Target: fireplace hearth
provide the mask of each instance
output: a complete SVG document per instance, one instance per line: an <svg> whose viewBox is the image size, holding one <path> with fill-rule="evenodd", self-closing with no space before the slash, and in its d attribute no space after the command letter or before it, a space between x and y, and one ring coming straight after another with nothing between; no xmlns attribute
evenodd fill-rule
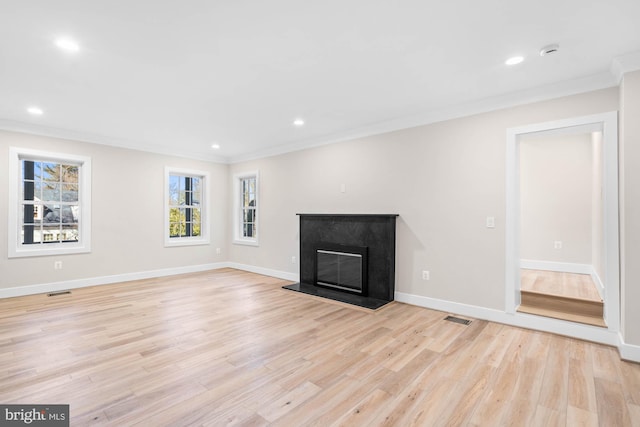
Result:
<svg viewBox="0 0 640 427"><path fill-rule="evenodd" d="M395 230L397 214L298 214L300 218L300 282L283 288L353 304L372 309L376 309L394 300L395 284Z"/></svg>

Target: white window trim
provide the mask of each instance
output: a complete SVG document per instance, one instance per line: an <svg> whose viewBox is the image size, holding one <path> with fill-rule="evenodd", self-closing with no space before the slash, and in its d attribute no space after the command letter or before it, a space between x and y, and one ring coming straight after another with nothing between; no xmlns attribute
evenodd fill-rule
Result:
<svg viewBox="0 0 640 427"><path fill-rule="evenodd" d="M8 248L8 257L11 258L86 253L91 252L91 157L49 152L38 150L9 147L9 177ZM25 159L34 160L45 160L79 165L79 205L81 214L78 225L79 237L79 242L51 243L44 245L23 245L20 240L20 233L18 233L21 204L19 198L21 193L20 162Z"/></svg>
<svg viewBox="0 0 640 427"><path fill-rule="evenodd" d="M208 189L210 184L209 172L190 169L178 168L165 166L164 193L164 247L175 247L201 245L205 245L210 244L210 206L208 194ZM169 176L173 174L185 176L199 177L202 179L201 210L201 216L202 220L201 227L201 235L189 237L171 238L169 234L169 202L170 198L169 183Z"/></svg>
<svg viewBox="0 0 640 427"><path fill-rule="evenodd" d="M255 170L236 174L234 174L233 183L233 243L235 244L253 246L259 246L259 237L262 231L260 225L261 216L260 193L260 186L259 171ZM241 208L241 190L240 183L241 179L247 178L255 176L256 182L256 219L255 223L258 231L256 238L247 238L242 236L242 223L241 219L242 215Z"/></svg>

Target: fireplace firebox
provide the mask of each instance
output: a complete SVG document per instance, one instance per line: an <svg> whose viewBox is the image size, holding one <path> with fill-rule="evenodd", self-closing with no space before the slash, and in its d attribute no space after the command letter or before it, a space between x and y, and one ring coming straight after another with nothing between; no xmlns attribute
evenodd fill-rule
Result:
<svg viewBox="0 0 640 427"><path fill-rule="evenodd" d="M367 295L367 247L359 247L328 244L325 243L316 248L315 271L315 285L331 288L354 293L365 296Z"/></svg>

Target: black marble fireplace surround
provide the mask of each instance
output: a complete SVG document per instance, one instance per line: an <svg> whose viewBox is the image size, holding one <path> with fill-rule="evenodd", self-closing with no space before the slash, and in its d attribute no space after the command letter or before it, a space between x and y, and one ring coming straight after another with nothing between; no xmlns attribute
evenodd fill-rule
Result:
<svg viewBox="0 0 640 427"><path fill-rule="evenodd" d="M298 214L300 218L300 282L283 288L353 304L372 309L381 307L394 299L395 285L395 246L397 214ZM346 289L340 289L317 285L317 250L327 248L341 252L351 253L364 251L366 267L362 293Z"/></svg>

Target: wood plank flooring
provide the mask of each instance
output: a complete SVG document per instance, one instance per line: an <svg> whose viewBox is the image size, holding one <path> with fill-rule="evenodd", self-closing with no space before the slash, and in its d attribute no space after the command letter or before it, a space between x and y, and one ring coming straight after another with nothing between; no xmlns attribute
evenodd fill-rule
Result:
<svg viewBox="0 0 640 427"><path fill-rule="evenodd" d="M615 348L478 320L467 326L442 320L447 314L394 302L375 312L280 289L285 281L230 269L221 270L74 290L72 294L53 297L39 295L0 300L0 403L70 403L71 425L154 426L231 425L254 426L428 426L453 425L486 426L640 426L640 365L621 361Z"/></svg>
<svg viewBox="0 0 640 427"><path fill-rule="evenodd" d="M569 273L526 269L521 269L521 290L580 299L595 301L602 301L602 300L590 275L584 274Z"/></svg>

